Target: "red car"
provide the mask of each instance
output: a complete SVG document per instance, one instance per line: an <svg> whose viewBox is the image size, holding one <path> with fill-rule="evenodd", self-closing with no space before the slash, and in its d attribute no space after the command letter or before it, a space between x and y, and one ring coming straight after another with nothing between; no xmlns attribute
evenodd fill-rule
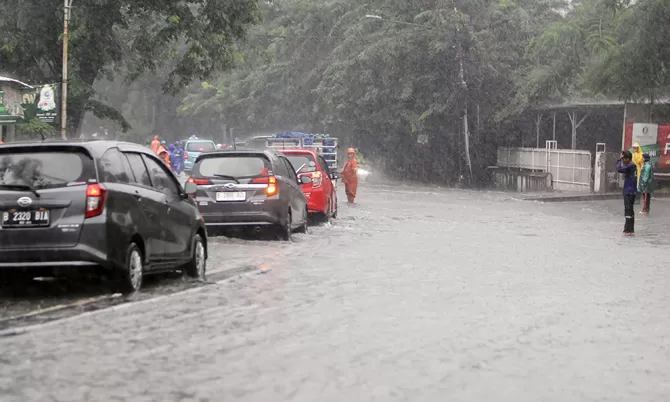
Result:
<svg viewBox="0 0 670 402"><path fill-rule="evenodd" d="M281 151L290 161L299 177L306 175L312 177L312 183L302 185L302 189L308 202L308 211L310 215L315 216L327 221L331 218L337 218L337 205L336 182L341 176L339 172L331 172L325 159L314 150L308 149L283 149Z"/></svg>

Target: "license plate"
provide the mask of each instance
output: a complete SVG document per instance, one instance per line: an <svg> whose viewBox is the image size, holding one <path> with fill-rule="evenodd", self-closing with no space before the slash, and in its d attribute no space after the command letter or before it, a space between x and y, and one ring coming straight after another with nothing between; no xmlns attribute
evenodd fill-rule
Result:
<svg viewBox="0 0 670 402"><path fill-rule="evenodd" d="M216 195L216 202L238 201L245 201L246 199L246 192L217 192Z"/></svg>
<svg viewBox="0 0 670 402"><path fill-rule="evenodd" d="M18 227L42 227L49 226L50 220L50 211L45 209L41 209L39 210L22 211L16 210L3 211L2 216L2 226L7 228Z"/></svg>

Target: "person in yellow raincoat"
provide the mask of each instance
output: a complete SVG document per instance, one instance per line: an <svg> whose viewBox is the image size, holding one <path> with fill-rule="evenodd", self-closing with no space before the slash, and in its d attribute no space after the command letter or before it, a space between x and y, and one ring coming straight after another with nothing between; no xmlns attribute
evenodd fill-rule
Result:
<svg viewBox="0 0 670 402"><path fill-rule="evenodd" d="M638 185L639 183L639 178L640 180L642 166L644 165L644 160L643 153L639 144L637 142L633 144L632 151L632 162L636 165L637 169L637 175Z"/></svg>
<svg viewBox="0 0 670 402"><path fill-rule="evenodd" d="M353 204L356 196L358 180L357 174L358 168L358 164L356 158L356 152L354 148L348 148L347 153L348 159L342 171L342 181L345 186L345 192L348 200L348 204Z"/></svg>
<svg viewBox="0 0 670 402"><path fill-rule="evenodd" d="M160 138L157 134L155 137L154 135L154 139L151 143L151 148L154 153L158 154L159 147L161 146Z"/></svg>

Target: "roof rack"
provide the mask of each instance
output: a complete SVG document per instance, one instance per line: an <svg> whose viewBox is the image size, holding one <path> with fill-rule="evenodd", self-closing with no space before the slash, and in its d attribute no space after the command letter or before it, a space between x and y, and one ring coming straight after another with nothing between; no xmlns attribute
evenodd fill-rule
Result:
<svg viewBox="0 0 670 402"><path fill-rule="evenodd" d="M337 138L285 138L267 137L267 148L278 149L296 148L307 149L313 149L327 161L329 169L338 170L337 154L338 142Z"/></svg>

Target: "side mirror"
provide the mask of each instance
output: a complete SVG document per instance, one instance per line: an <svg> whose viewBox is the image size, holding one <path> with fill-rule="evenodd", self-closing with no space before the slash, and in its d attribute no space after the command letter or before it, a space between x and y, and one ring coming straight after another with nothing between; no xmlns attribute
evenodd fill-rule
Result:
<svg viewBox="0 0 670 402"><path fill-rule="evenodd" d="M187 181L184 186L184 190L185 194L189 195L193 195L196 194L197 190L197 186L196 183L188 181Z"/></svg>
<svg viewBox="0 0 670 402"><path fill-rule="evenodd" d="M335 172L331 174L330 178L334 180L338 180L342 178L341 173L337 172Z"/></svg>
<svg viewBox="0 0 670 402"><path fill-rule="evenodd" d="M301 176L299 180L301 184L309 184L313 182L312 177L310 176L305 175Z"/></svg>

